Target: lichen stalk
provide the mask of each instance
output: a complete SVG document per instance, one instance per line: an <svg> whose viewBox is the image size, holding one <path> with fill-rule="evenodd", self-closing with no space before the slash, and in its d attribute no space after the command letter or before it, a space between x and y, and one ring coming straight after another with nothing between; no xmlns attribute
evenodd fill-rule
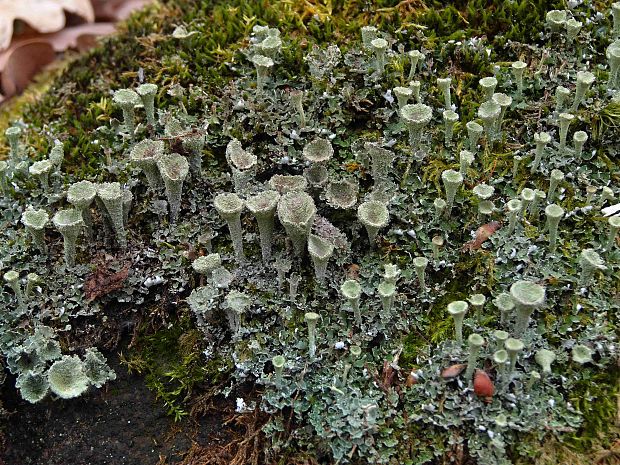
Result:
<svg viewBox="0 0 620 465"><path fill-rule="evenodd" d="M531 171L536 172L541 163L547 144L552 140L549 134L545 132L541 133L536 133L534 136L534 140L536 145L535 152L535 156L533 161L531 165Z"/></svg>
<svg viewBox="0 0 620 465"><path fill-rule="evenodd" d="M313 199L307 194L303 192L288 192L282 196L278 202L277 209L277 215L293 245L294 250L296 255L303 256L306 247L307 238L316 215L316 207Z"/></svg>
<svg viewBox="0 0 620 465"><path fill-rule="evenodd" d="M187 177L189 173L189 163L186 158L176 153L162 155L157 160L157 164L161 176L164 182L165 190L170 212L170 221L174 223L178 218L181 207L182 194L184 181Z"/></svg>
<svg viewBox="0 0 620 465"><path fill-rule="evenodd" d="M532 281L521 280L514 283L509 290L514 303L516 311L516 319L514 329L514 335L522 335L527 329L531 315L537 309L544 305L546 292L544 287Z"/></svg>
<svg viewBox="0 0 620 465"><path fill-rule="evenodd" d="M454 301L449 303L447 308L449 313L453 319L455 330L455 339L458 344L462 344L462 329L464 318L468 308L468 303L464 301Z"/></svg>
<svg viewBox="0 0 620 465"><path fill-rule="evenodd" d="M450 89L451 82L451 78L438 78L437 83L443 95L444 99L444 106L446 110L451 110L452 105L451 98L451 87Z"/></svg>
<svg viewBox="0 0 620 465"><path fill-rule="evenodd" d="M522 210L522 204L521 200L517 199L511 199L507 204L507 212L509 223L507 231L507 234L512 234L514 231L518 222L520 214Z"/></svg>
<svg viewBox="0 0 620 465"><path fill-rule="evenodd" d="M222 218L226 222L231 238L236 258L238 262L245 262L245 257L243 246L243 232L241 222L241 213L244 207L244 202L236 194L230 193L217 194L214 200L214 206Z"/></svg>
<svg viewBox="0 0 620 465"><path fill-rule="evenodd" d="M6 128L5 135L9 143L10 150L9 155L10 160L14 162L18 161L19 155L19 139L21 135L22 131L20 127L14 126L7 129Z"/></svg>
<svg viewBox="0 0 620 465"><path fill-rule="evenodd" d="M316 354L316 328L319 317L318 313L310 312L306 312L304 318L307 324L308 334L308 350L310 358L314 358Z"/></svg>
<svg viewBox="0 0 620 465"><path fill-rule="evenodd" d="M425 292L426 288L425 277L425 273L429 260L425 257L416 257L413 261L415 271L418 282L423 292Z"/></svg>
<svg viewBox="0 0 620 465"><path fill-rule="evenodd" d="M463 183L463 177L460 172L452 170L446 170L442 172L441 178L445 188L447 208L446 209L445 216L448 217L450 216L456 195L458 190Z"/></svg>
<svg viewBox="0 0 620 465"><path fill-rule="evenodd" d="M454 132L454 127L456 123L459 119L459 115L455 112L451 110L444 110L443 114L444 122L444 143L447 147L452 145L453 134Z"/></svg>
<svg viewBox="0 0 620 465"><path fill-rule="evenodd" d="M546 226L548 230L549 238L549 249L552 253L556 250L559 225L560 221L564 214L564 210L558 205L554 204L551 204L546 207L545 212L547 220L546 222Z"/></svg>
<svg viewBox="0 0 620 465"><path fill-rule="evenodd" d="M573 120L575 118L573 114L567 113L562 113L559 115L560 135L560 140L559 151L562 152L565 150L566 146L567 137L570 124Z"/></svg>
<svg viewBox="0 0 620 465"><path fill-rule="evenodd" d="M124 224L123 199L123 195L120 183L114 182L112 183L103 183L98 186L97 195L104 205L119 246L123 248L127 247L127 233Z"/></svg>
<svg viewBox="0 0 620 465"><path fill-rule="evenodd" d="M305 112L303 106L303 99L304 95L303 91L299 90L293 90L290 94L290 98L293 105L294 110L296 111L300 128L304 128L306 125L306 117Z"/></svg>
<svg viewBox="0 0 620 465"><path fill-rule="evenodd" d="M76 246L79 235L84 225L83 219L80 211L75 209L68 209L66 210L59 210L54 216L52 221L63 237L64 255L65 263L67 267L72 267L75 265L76 255Z"/></svg>
<svg viewBox="0 0 620 465"><path fill-rule="evenodd" d="M516 81L517 89L517 95L520 96L523 94L524 87L524 83L523 79L525 70L527 66L524 62L520 61L512 62L511 68Z"/></svg>
<svg viewBox="0 0 620 465"><path fill-rule="evenodd" d="M315 273L315 279L321 284L325 279L329 260L333 254L334 250L334 246L328 241L316 235L310 234L308 240L308 249L313 265Z"/></svg>
<svg viewBox="0 0 620 465"><path fill-rule="evenodd" d="M604 250L610 252L616 243L616 237L620 229L620 217L614 216L608 219L609 228L604 246Z"/></svg>
<svg viewBox="0 0 620 465"><path fill-rule="evenodd" d="M575 94L573 103L571 109L572 113L576 112L579 106L583 101L586 94L595 80L595 78L593 74L587 71L578 71L577 74L577 81Z"/></svg>
<svg viewBox="0 0 620 465"><path fill-rule="evenodd" d="M137 92L141 99L145 112L148 124L152 126L156 125L154 101L158 89L158 85L147 83L141 85L137 88Z"/></svg>
<svg viewBox="0 0 620 465"><path fill-rule="evenodd" d="M275 216L277 205L280 195L274 191L265 191L249 198L246 202L246 205L257 221L259 230L259 236L262 259L265 264L271 260L272 253L273 235L275 220Z"/></svg>
<svg viewBox="0 0 620 465"><path fill-rule="evenodd" d="M468 338L468 343L469 351L467 364L467 368L463 377L467 380L471 379L475 369L478 356L481 348L484 343L484 339L480 335L476 334L471 334Z"/></svg>

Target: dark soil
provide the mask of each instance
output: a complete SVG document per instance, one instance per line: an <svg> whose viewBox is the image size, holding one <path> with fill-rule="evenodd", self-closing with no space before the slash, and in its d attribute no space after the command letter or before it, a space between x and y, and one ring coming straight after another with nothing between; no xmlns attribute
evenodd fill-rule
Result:
<svg viewBox="0 0 620 465"><path fill-rule="evenodd" d="M220 401L216 413L201 418L199 422L189 419L176 423L167 415L162 405L147 388L140 376L129 374L124 366L120 366L117 354L107 354L110 364L117 374L117 379L76 399L66 400L47 400L34 405L22 400L14 389L14 380L8 378L2 387L0 396L9 415L3 425L4 441L0 441L0 465L134 465L177 464L181 462L187 450L193 445L219 448L228 441L231 430L223 425L222 411L227 411L234 400Z"/></svg>

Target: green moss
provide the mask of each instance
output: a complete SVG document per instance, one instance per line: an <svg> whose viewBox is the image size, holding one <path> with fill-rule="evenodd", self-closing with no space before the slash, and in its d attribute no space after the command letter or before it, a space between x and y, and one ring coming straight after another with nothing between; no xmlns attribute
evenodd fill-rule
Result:
<svg viewBox="0 0 620 465"><path fill-rule="evenodd" d="M130 372L134 371L144 376L146 384L165 405L168 413L177 421L188 414L186 408L191 397L195 390L206 385L215 385L224 379L232 367L232 362L216 356L206 364L203 359L201 347L202 334L194 328L189 317L183 317L168 328L159 330L148 335L148 324L142 327L133 349L121 360Z"/></svg>
<svg viewBox="0 0 620 465"><path fill-rule="evenodd" d="M602 438L611 431L617 418L618 410L617 400L620 393L620 369L616 366L615 368L605 372L593 373L589 376L579 381L569 397L575 408L583 414L585 420L578 431L567 436L565 442L579 452L587 452L592 449L594 444L599 444ZM611 447L611 437L608 437L607 443L601 444L606 448Z"/></svg>
<svg viewBox="0 0 620 465"><path fill-rule="evenodd" d="M236 52L255 24L268 24L279 27L297 45L284 48L284 69L299 69L304 46L336 39L341 43L356 38L362 25L372 23L384 30L396 33L413 24L421 25L430 32L427 45L431 47L441 38L444 42L455 29L468 36L505 34L504 39L527 41L541 26L541 19L549 5L543 1L495 2L490 6L481 0L470 2L434 2L426 8L423 4L408 6L409 2L379 1L372 5L361 5L355 0L343 0L325 3L303 2L280 2L231 0L226 2L179 2L167 0L132 16L121 28L118 37L104 39L102 46L75 60L42 97L32 101L21 101L17 109L33 128L51 125L48 139L41 137L39 131L27 131L28 142L41 156L49 151L53 138L58 137L65 142L66 155L65 170L83 175L94 175L97 164L103 157L100 147L92 142L92 132L113 117L120 118L119 111L110 105L110 91L132 84L136 80L137 70L142 69L146 80L159 85L161 90L156 101L156 105L166 105L172 98L165 92L173 83L184 86L201 85L206 92L224 83L231 74L228 65L238 59ZM489 67L480 57L463 56L462 70L476 74ZM174 39L170 36L175 24L187 23L190 30L200 33L183 40ZM185 96L184 102L190 111L201 103ZM3 118L0 122L0 132L11 122ZM7 148L0 146L0 155Z"/></svg>
<svg viewBox="0 0 620 465"><path fill-rule="evenodd" d="M540 0L427 2L384 0L369 2L346 0L295 2L247 1L240 0L188 2L165 0L131 17L116 37L105 39L103 45L76 60L51 84L46 84L18 101L0 121L0 133L12 120L20 118L28 122L27 142L38 157L45 156L56 137L63 141L66 154L65 170L83 177L95 177L105 156L99 145L93 143L98 126L109 126L112 119L121 119L120 111L111 104L111 90L135 85L140 68L148 81L159 85L156 106L163 107L180 99L167 94L172 86L181 85L186 89L199 88L208 94L226 83L233 74L232 68L242 59L238 52L255 24L265 24L278 27L287 39L282 55L283 67L292 79L297 71L307 72L301 55L314 44L335 41L344 49L356 38L362 25L372 24L401 38L410 33L408 41L432 50L441 47L440 55L452 64L458 86L455 90L462 122L474 119L477 96L473 83L478 76L491 74L491 62L514 60L515 51L504 46L508 40L528 43L543 29L544 12L553 7L564 8L563 1L545 2ZM215 384L224 379L231 368L231 361L217 358L204 365L199 342L201 338L188 317L182 317L170 327L151 334L142 327L136 346L125 359L128 369L144 374L148 385L166 405L170 414L177 419L187 414L186 408L189 398L198 387L207 383ZM450 301L466 298L470 290L468 276L486 276L484 292L494 287L493 256L482 252L461 257L446 294L437 301L418 329L405 336L400 363L405 368L413 366L417 354L427 346L452 337L453 325L445 310ZM579 433L570 438L570 443L580 450L590 448L599 433L608 431L616 409L613 393L618 394L617 372L597 375L574 391L574 405L585 415L586 421ZM473 179L488 179L497 173L510 176L512 151L498 143L492 150L484 150L482 169L472 167ZM620 126L620 106L611 104L598 115L593 115L593 138ZM445 44L448 39L459 40L476 36L487 36L485 44L493 48L493 57L469 50L455 54L453 46ZM444 191L440 181L441 171L458 166L437 159L423 167L423 181L434 185L440 197ZM188 91L180 100L192 114L204 111L201 100ZM183 40L170 37L175 24L184 24L197 34ZM522 167L515 185L523 187L530 172ZM402 61L389 65L400 72L400 85L406 82ZM599 155L611 173L618 168L604 153ZM528 225L525 236L535 238L538 231ZM409 438L414 448L417 432L411 429ZM413 37L419 29L426 32L419 42ZM302 326L302 321L292 320L289 327ZM485 326L494 322L487 319L476 323ZM214 151L212 168L219 168ZM430 89L430 98L437 98L436 89ZM549 325L558 317L549 313ZM8 150L0 144L0 156ZM447 438L436 441L443 445ZM252 253L258 250L254 243Z"/></svg>

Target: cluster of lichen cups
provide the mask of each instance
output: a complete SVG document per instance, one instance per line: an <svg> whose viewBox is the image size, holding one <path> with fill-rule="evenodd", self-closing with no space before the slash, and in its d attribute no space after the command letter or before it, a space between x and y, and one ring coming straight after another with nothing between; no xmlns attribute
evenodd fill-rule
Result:
<svg viewBox="0 0 620 465"><path fill-rule="evenodd" d="M502 381L502 387L507 388L509 382L516 374L519 354L526 348L524 340L530 339L527 335L532 313L544 310L546 292L545 287L535 282L527 280L520 280L511 285L509 293L500 293L492 303L501 312L500 326L508 328L509 319L514 315L514 322L510 331L496 330L492 332L493 346L492 361L496 369L498 379ZM457 349L463 344L463 323L470 306L475 308L478 313L482 313L485 300L483 295L472 295L468 301L454 301L447 305L448 314L453 319ZM478 361L480 350L487 342L481 335L472 332L467 339L467 368L463 377L469 381L479 365L486 361ZM588 281L595 270L604 268L599 255L590 249L582 253L580 261L583 268L581 282ZM540 366L543 376L551 375L551 366L556 358L556 353L548 349L540 349L533 354L534 361ZM593 350L584 344L577 344L571 349L572 360L579 365L592 362ZM541 379L540 372L531 370L525 390L530 390L535 383Z"/></svg>
<svg viewBox="0 0 620 465"><path fill-rule="evenodd" d="M106 232L114 235L119 246L123 248L127 247L127 222L133 198L131 191L117 182L94 183L90 181L84 180L70 185L66 192L66 199L72 208L58 210L50 221L64 238L64 252L65 262L68 267L74 266L76 258L76 244L81 233L84 229L88 237L93 238L93 223L92 206L97 205ZM189 161L184 157L176 153L166 153L164 141L146 139L134 145L129 155L131 163L145 173L150 190L157 192L164 187L169 207L171 222L176 221L180 212L183 184L190 171ZM42 252L47 252L48 248L45 241L45 229L49 222L49 215L45 210L28 207L23 213L21 221L32 238L33 245ZM43 191L48 190L48 178L53 169L58 171L63 160L62 145L55 145L49 158L32 164L29 170L31 175L40 178ZM134 113L119 103L124 112L126 119L125 124L129 131L133 126ZM19 140L15 141L15 135L21 133L10 128L6 134L12 146L18 146ZM148 98L144 103L150 125L152 118L152 101ZM118 92L127 100L126 92Z"/></svg>
<svg viewBox="0 0 620 465"><path fill-rule="evenodd" d="M277 275L275 289L279 294L287 281L289 301L295 303L302 277L291 269L307 256L313 265L317 295L325 291L329 264L338 251L335 243L314 229L320 210L336 209L355 213L367 236L359 238L372 254L379 241L379 233L390 224L390 174L397 155L380 142L363 142L363 151L369 160L373 186L367 197L360 197L360 187L355 177L333 172L334 147L328 138L318 137L306 142L301 155L307 166L301 175L274 174L264 183L257 181L260 159L234 137L227 145L225 154L233 191L214 193L210 206L226 225L237 267L258 266L248 254L247 226L255 220L263 270ZM484 316L489 306L483 294L473 294L466 300L453 301L446 307L455 327L454 356L467 361L464 379L470 380L478 368L492 363L505 386L516 376L520 357L525 357L532 315L545 309L546 289L536 281L522 279L492 300L500 315L500 329L492 332L494 350L490 360L480 361L482 349L491 343L477 332L467 335L467 354L463 350L463 328L468 310ZM475 121L462 122L467 134L466 149L458 151L458 169L444 169L439 178L445 192L433 202L437 222L449 220L461 199L459 193L471 186L467 176L473 164L503 138L502 123L513 102L522 99L526 84L528 64L518 60L510 66L515 79L512 95L497 92L498 80L490 75L479 80L482 101ZM68 187L66 201L74 207L57 211L51 221L63 237L66 266L75 265L77 239L83 231L91 238L96 224L91 210L96 204L106 230L113 233L119 246L127 247L127 218L133 195L116 182L97 184L82 180ZM129 157L131 163L144 173L150 193L157 195L165 189L172 224L180 218L184 183L189 176L200 176L200 159L204 136L182 138L188 157L168 152L164 140L144 139L132 146ZM215 292L223 291L226 296L220 305L234 342L244 337L244 316L255 303L255 298L230 286L237 276L222 264L225 249L193 259L192 268L201 282L186 299L200 326L212 308ZM537 225L543 233L540 215L544 213L549 255L557 254L566 212L560 204L564 173L556 169L550 171L548 191L526 186L505 203L507 234L519 233L523 225ZM562 87L556 94L557 142L549 132L536 132L529 170L546 172L547 161L553 156L582 156L589 134L576 130L569 148L569 129L594 82L594 74L580 70L576 78L574 99L570 103L570 91ZM352 332L362 331L366 320L365 308L377 308L383 325L391 321L398 296L401 271L396 265L386 264L379 283L371 292L355 277L340 282L341 307L353 315L345 318ZM411 167L425 158L425 131L433 119L433 108L423 102L415 71L423 64L424 54L416 50L406 53L410 62L409 85L394 88L400 122L407 134L410 151L402 183L406 181ZM131 140L140 133L135 114L136 105L143 104L149 126L157 127L154 104L157 86L144 84L135 90L122 89L113 98L123 112L124 130ZM617 217L610 217L604 241L581 251L579 287L593 286L598 272L607 269L603 257L615 247L620 221ZM250 58L256 70L256 99L264 98L281 44L279 34L268 28L256 36L258 53ZM49 382L59 385L66 381L67 388L51 388L62 397L74 397L85 390L89 380L80 375L76 360L65 358L50 370ZM450 76L437 79L437 87L443 99L443 146L458 147L456 129L461 117L452 101ZM51 218L46 210L27 208L21 219L37 250L49 253L44 231ZM364 45L372 52L374 72L379 76L385 72L390 44L374 28L362 30ZM493 198L496 193L491 180L470 188L480 220L498 214ZM321 357L320 313L309 311L302 316L307 328L307 353L311 360ZM541 348L532 355L541 372L529 371L525 390L529 390L544 377L551 375L556 352ZM25 292L18 273L8 270L3 276L19 304L28 296L37 276L28 276ZM49 189L49 177L58 163L51 157L30 166L29 173L38 179L43 190ZM416 282L419 294L427 294L426 271L431 259L421 255L412 259ZM300 129L309 122L303 106L304 92L299 90L289 93ZM288 360L278 353L272 357L274 385L282 385ZM608 50L610 65L609 88L617 88L619 49L612 45ZM591 363L593 352L586 344L574 344L571 359L578 364ZM446 238L443 231L434 236L429 245L433 261L438 264ZM576 25L553 13L547 18L553 30L562 22L573 41ZM182 136L183 128L173 120L164 125L166 137ZM283 229L287 239L286 251L276 249L279 229ZM17 153L14 130L7 133L12 151ZM610 202L609 190L604 190L599 203ZM525 157L515 156L513 174ZM359 355L360 347L350 346L351 355ZM0 176L0 187L6 188L5 178ZM33 386L41 380L30 379Z"/></svg>
<svg viewBox="0 0 620 465"><path fill-rule="evenodd" d="M237 207L218 211L228 225L237 259L243 260L240 214L245 204L258 221L263 259L267 263L271 257L273 230L276 215L284 228L298 256L308 250L314 266L317 282L325 280L327 264L334 251L334 244L310 232L316 209L314 199L304 191L310 186L325 187L328 202L332 207L349 208L356 204L357 187L335 195L330 189L348 187L349 181L329 181L325 164L335 153L328 140L317 138L304 146L303 156L312 166L304 172L305 177L275 175L268 184L268 189L243 199L237 195L244 195L255 174L256 157L245 152L238 141L232 140L227 150L227 157L232 173L236 194L219 194L219 199L229 199ZM491 145L501 137L502 122L510 105L522 95L527 64L517 60L512 65L516 86L514 97L496 91L497 79L489 76L480 80L484 100L477 111L482 126L473 120L466 124L469 141L468 149L460 152L460 171L446 170L441 176L447 198L435 201L438 213L449 217L457 194L464 182L469 166L474 162L480 136L486 135L486 145ZM423 55L415 50L409 54L411 61L410 86L394 88L401 120L409 133L409 143L413 152L406 176L412 163L425 157L421 144L424 129L431 122L433 109L421 101L418 81L414 81L416 68ZM517 311L513 334L520 335L526 331L532 312L544 304L545 288L531 281L519 281L511 287L511 294L502 294L494 301L502 314L502 324L507 321L512 310ZM565 175L558 170L552 170L548 192L526 187L520 192L520 198L507 201L508 233L512 233L526 217L538 218L541 201L552 202ZM358 219L365 226L371 246L375 246L377 233L390 222L389 209L385 202L371 199L359 204ZM376 143L367 142L364 149L371 162L375 188L385 185L395 155ZM436 83L444 97L445 146L451 145L459 115L454 111L450 92L451 78L439 78ZM363 318L360 309L363 288L355 279L349 279L342 284L341 292L352 312L355 323L361 326ZM559 205L550 202L544 209L550 252L554 252L557 246L560 222L565 213ZM375 53L375 69L380 74L385 66L385 40L376 36L376 29L365 28L362 32L364 44ZM568 130L574 116L563 107L567 95L560 92L564 101L558 100L556 107L560 129L557 154L566 154ZM601 257L592 249L582 251L580 263L583 269L581 283L591 282L595 270L605 270ZM537 171L548 155L552 138L547 132L535 133L536 148L531 166L532 172ZM473 192L479 199L479 212L482 217L493 214L497 209L491 199L494 187L482 184L474 187ZM594 81L592 73L581 71L577 74L576 90L570 111L577 111ZM506 338L497 358L501 359L503 350L510 363L510 372L514 371L518 354L523 348L523 342L514 338ZM395 283L386 278L377 288L384 312L389 313L396 291ZM461 342L463 319L469 303L458 301L449 305L448 309L455 322L457 341ZM484 342L477 334L469 337L470 356L467 376L473 373L479 348ZM317 314L310 313L305 315L308 324L310 356L315 355ZM416 257L415 268L421 290L425 291L425 270L429 260L425 257ZM588 137L584 131L576 131L572 153L579 158ZM606 250L613 246L617 230L615 218L611 218ZM300 123L306 122L300 92L294 98ZM474 308L482 308L486 299L483 295L471 296L470 303ZM431 245L436 259L443 241L442 236L435 236ZM261 73L257 64L258 75L257 92L262 92L266 75ZM281 376L284 361L278 358L278 380ZM283 273L278 268L278 282L283 283ZM543 353L538 359L549 360Z"/></svg>
<svg viewBox="0 0 620 465"><path fill-rule="evenodd" d="M237 263L241 267L246 261L242 215L246 208L257 223L263 264L277 272L277 290L281 289L291 268L291 261L280 257L273 261L273 253L276 227L280 224L287 236L294 258L301 259L307 253L313 265L316 282L320 285L326 280L329 261L334 255L336 247L330 239L311 232L317 215L316 199L307 191L324 192L329 207L345 210L353 209L358 202L356 185L350 180L313 183L312 173L305 172L306 176L274 174L263 186L256 181L256 157L244 150L238 140L232 139L226 148L226 158L230 168L235 192L217 194L213 200L213 206L227 226ZM383 202L370 200L359 204L358 219L366 229L371 247L375 244L378 232L389 223L389 210ZM207 285L226 289L230 281L214 275L222 268L219 255L213 254L206 257L200 257L194 261L194 270L207 278ZM317 138L308 143L303 150L304 158L315 167L325 168L325 164L334 156L334 150L329 140ZM378 290L385 313L389 313L396 293L394 277L387 277ZM229 319L229 326L234 336L239 334L241 321L240 317L248 306L232 305L226 307L235 309L235 319ZM293 272L288 279L290 299L294 301L300 276ZM202 287L193 291L190 303L197 310L202 305L199 296L206 292L206 288ZM356 323L360 325L359 296L348 300L352 305ZM309 349L314 354L312 341L316 341L314 329L317 323L310 317L309 330L311 335ZM352 281L343 288L343 294L351 297L355 292L356 281ZM382 182L384 169L380 169L376 182ZM383 156L394 157L389 151L381 148ZM374 147L367 146L370 152Z"/></svg>

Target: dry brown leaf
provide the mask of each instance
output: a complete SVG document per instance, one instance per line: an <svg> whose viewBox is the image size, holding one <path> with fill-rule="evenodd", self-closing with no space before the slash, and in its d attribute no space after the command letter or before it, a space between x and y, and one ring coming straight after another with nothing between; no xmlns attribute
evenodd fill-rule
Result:
<svg viewBox="0 0 620 465"><path fill-rule="evenodd" d="M462 250L463 252L467 251L471 251L479 249L486 240L490 237L501 227L501 223L496 221L492 221L479 227L476 232L473 240L469 241L463 245Z"/></svg>
<svg viewBox="0 0 620 465"><path fill-rule="evenodd" d="M13 33L13 24L16 19L23 21L39 32L44 33L54 32L64 28L66 20L65 11L76 14L89 22L94 22L94 12L90 0L0 0L0 51L9 47Z"/></svg>
<svg viewBox="0 0 620 465"><path fill-rule="evenodd" d="M86 280L84 284L84 290L85 296L88 302L92 301L122 288L129 273L129 265L117 272L111 272L105 267L100 265L96 269Z"/></svg>
<svg viewBox="0 0 620 465"><path fill-rule="evenodd" d="M5 97L9 97L24 90L34 75L40 71L43 67L52 62L55 58L55 53L52 45L45 41L41 41L34 39L16 47L13 51L7 58L1 76L1 87Z"/></svg>
<svg viewBox="0 0 620 465"><path fill-rule="evenodd" d="M1 75L0 88L6 98L22 91L34 75L55 58L54 52L61 52L69 48L74 48L83 51L93 46L95 37L112 33L115 29L112 23L98 23L96 24L86 24L68 28L51 34L47 34L24 38L14 42L10 48L0 53L0 71Z"/></svg>
<svg viewBox="0 0 620 465"><path fill-rule="evenodd" d="M92 0L96 18L100 21L121 21L127 18L132 12L145 6L154 0Z"/></svg>
<svg viewBox="0 0 620 465"><path fill-rule="evenodd" d="M477 369L475 372L473 385L474 385L474 393L480 397L484 398L485 402L490 402L495 390L494 384L488 374L484 370Z"/></svg>
<svg viewBox="0 0 620 465"><path fill-rule="evenodd" d="M14 41L7 50L0 52L0 73L3 69L6 61L14 49L25 43L29 43L35 40L47 42L52 46L55 52L62 52L70 48L74 48L83 51L84 49L80 48L80 38L84 36L92 37L96 37L110 34L115 31L115 26L111 23L96 23L92 24L85 24L66 28L60 31L48 34L31 34L25 35Z"/></svg>
<svg viewBox="0 0 620 465"><path fill-rule="evenodd" d="M466 368L467 364L455 364L443 369L442 368L440 375L443 379L450 380L455 378L459 376L462 371Z"/></svg>

